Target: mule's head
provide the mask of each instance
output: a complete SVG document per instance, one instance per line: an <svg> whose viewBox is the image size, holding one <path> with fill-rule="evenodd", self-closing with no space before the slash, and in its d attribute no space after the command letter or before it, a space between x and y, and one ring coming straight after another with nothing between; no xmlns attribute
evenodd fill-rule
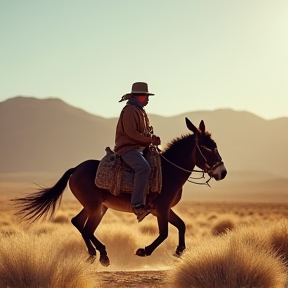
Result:
<svg viewBox="0 0 288 288"><path fill-rule="evenodd" d="M218 151L217 145L213 139L211 138L211 134L206 131L204 122L202 119L197 129L188 118L185 118L187 128L194 133L195 137L195 146L193 152L193 157L195 165L207 172L209 176L213 178L218 181L224 179L227 173L227 171L225 167L221 157Z"/></svg>

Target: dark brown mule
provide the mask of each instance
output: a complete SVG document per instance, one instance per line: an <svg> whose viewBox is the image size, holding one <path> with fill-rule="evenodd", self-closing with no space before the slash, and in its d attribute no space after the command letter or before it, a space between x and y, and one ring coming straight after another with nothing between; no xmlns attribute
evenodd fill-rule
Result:
<svg viewBox="0 0 288 288"><path fill-rule="evenodd" d="M163 182L162 183L162 189L160 194L149 194L146 199L147 205L151 210L151 214L157 217L159 232L159 236L149 245L136 251L136 255L141 256L149 256L168 236L168 222L178 229L179 236L178 245L176 249L175 255L180 256L185 248L185 224L179 216L175 214L171 208L177 204L180 200L182 195L182 187L189 177L196 165L211 177L217 180L223 180L227 173L226 169L218 152L216 144L209 133L205 129L205 125L202 120L198 129L191 123L189 119L185 118L187 128L194 133L183 136L172 141L161 155L162 171ZM39 219L40 217L54 214L57 202L59 201L68 181L71 190L83 207L82 211L71 220L73 224L80 232L86 244L90 256L94 261L97 249L100 253L100 261L102 265L108 266L110 262L106 251L106 247L93 235L95 231L108 208L114 209L119 211L132 213L130 202L131 194L123 193L116 197L107 191L99 188L94 184L95 174L100 161L97 160L88 160L73 168L67 170L57 183L52 188L46 188L26 197L13 199L19 214L25 219L33 221Z"/></svg>

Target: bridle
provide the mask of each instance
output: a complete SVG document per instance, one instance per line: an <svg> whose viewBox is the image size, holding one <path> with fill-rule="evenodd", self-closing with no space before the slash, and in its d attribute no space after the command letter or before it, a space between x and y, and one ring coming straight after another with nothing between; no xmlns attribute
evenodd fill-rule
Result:
<svg viewBox="0 0 288 288"><path fill-rule="evenodd" d="M169 163L174 166L181 170L191 174L194 172L201 173L202 175L203 176L194 178L196 177L189 176L188 181L187 179L188 182L200 185L206 185L210 187L209 181L213 178L209 175L209 172L213 171L214 170L218 167L223 164L223 162L221 158L216 147L213 151L207 147L203 145L199 145L199 138L197 134L195 136L195 144L194 148L192 152L192 157L195 164L196 164L196 151L197 149L204 162L204 164L205 168L201 170L194 169L192 170L188 170L184 168L177 165L169 160L165 157L164 157L162 153L159 153L162 158ZM201 149L202 148L204 148L216 154L220 161L216 162L214 165L210 166L207 159L203 153ZM206 172L209 176L209 179L204 182L199 183L192 180L203 179L205 179L205 174Z"/></svg>
<svg viewBox="0 0 288 288"><path fill-rule="evenodd" d="M199 147L199 140L198 135L195 135L195 145L193 153L192 151L193 159L194 163L196 164L195 148L197 148L199 152L205 163L205 169L202 169L207 173L208 173L214 170L219 166L223 164L222 158L218 152L217 146L212 150L203 145L200 145ZM208 150L216 155L219 160L214 165L210 166L207 159L204 155L200 147L204 149Z"/></svg>

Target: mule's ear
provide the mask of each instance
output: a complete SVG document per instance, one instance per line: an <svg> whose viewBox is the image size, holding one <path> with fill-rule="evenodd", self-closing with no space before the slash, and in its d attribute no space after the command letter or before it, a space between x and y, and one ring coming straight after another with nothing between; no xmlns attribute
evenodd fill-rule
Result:
<svg viewBox="0 0 288 288"><path fill-rule="evenodd" d="M206 132L205 128L205 124L203 120L202 119L199 125L199 129L203 135L204 133L205 135L205 130Z"/></svg>
<svg viewBox="0 0 288 288"><path fill-rule="evenodd" d="M186 125L189 130L193 132L194 132L194 134L198 133L199 132L198 130L190 120L186 117L185 116Z"/></svg>

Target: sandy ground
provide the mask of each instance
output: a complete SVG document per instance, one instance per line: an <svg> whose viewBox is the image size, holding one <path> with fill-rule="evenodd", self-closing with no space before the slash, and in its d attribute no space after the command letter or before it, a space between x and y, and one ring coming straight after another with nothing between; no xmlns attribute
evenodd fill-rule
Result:
<svg viewBox="0 0 288 288"><path fill-rule="evenodd" d="M121 261L117 261L118 253L128 261L131 261L130 254L136 242L136 248L142 247L142 238L145 240L144 245L150 241L157 235L158 231L155 218L150 215L140 224L136 223L134 215L128 215L110 210L103 220L99 232L101 236L105 238L104 231L111 231L106 239L109 255L111 262L115 263L116 269L111 266L103 271L102 267L98 271L95 263L95 278L98 279L95 283L95 287L112 288L122 288L126 287L141 288L176 288L172 283L172 276L173 270L159 270L165 267L155 265L155 269L160 269L145 271L149 268L138 265L139 261L144 259L135 258L135 263L132 267L137 270L131 271L129 266L126 270L120 265ZM255 199L260 199L262 203L256 203L250 195L249 202L238 202L240 196L244 199L250 193L244 190L238 193L238 189L229 191L230 196L225 202L213 202L208 195L214 193L214 198L219 197L218 200L222 199L217 191L207 190L201 191L202 198L195 196L194 202L182 202L174 209L185 221L187 228L186 235L187 247L192 246L197 239L203 239L210 234L216 224L227 220L231 220L233 225L237 226L249 223L253 224L266 222L268 226L288 218L287 192L281 190L281 197L272 193L266 195L263 187L263 192L260 197L255 195ZM7 216L11 213L9 199L16 197L24 193L32 193L38 189L37 185L21 181L17 182L12 179L6 179L6 181L0 181L0 204L2 201L2 206L0 206L0 228L4 229L9 229L12 220ZM71 192L67 189L59 212L60 218L60 224L69 227L67 231L74 229L70 224L70 220L79 210L81 205L72 197ZM169 237L155 253L158 258L162 247L168 247L168 255L172 254L176 246L173 238L177 232L171 228ZM131 241L127 244L128 248L123 246L123 251L116 251L111 244L109 237L125 236L118 241ZM131 234L128 229L133 229L137 236L135 242L133 237L127 237ZM55 182L51 182L47 181L46 186L52 185ZM109 225L113 225L113 229L109 229ZM35 181L41 184L45 181ZM272 195L275 202L271 201ZM192 196L198 193L191 193ZM186 194L191 191L185 191ZM126 271L117 271L121 269ZM162 257L165 259L166 254ZM222 196L226 193L222 192Z"/></svg>
<svg viewBox="0 0 288 288"><path fill-rule="evenodd" d="M110 288L131 287L136 288L154 288L158 287L173 288L172 284L169 280L170 271L122 271L114 272L109 271L105 272L100 272L101 275L103 288L105 287Z"/></svg>

